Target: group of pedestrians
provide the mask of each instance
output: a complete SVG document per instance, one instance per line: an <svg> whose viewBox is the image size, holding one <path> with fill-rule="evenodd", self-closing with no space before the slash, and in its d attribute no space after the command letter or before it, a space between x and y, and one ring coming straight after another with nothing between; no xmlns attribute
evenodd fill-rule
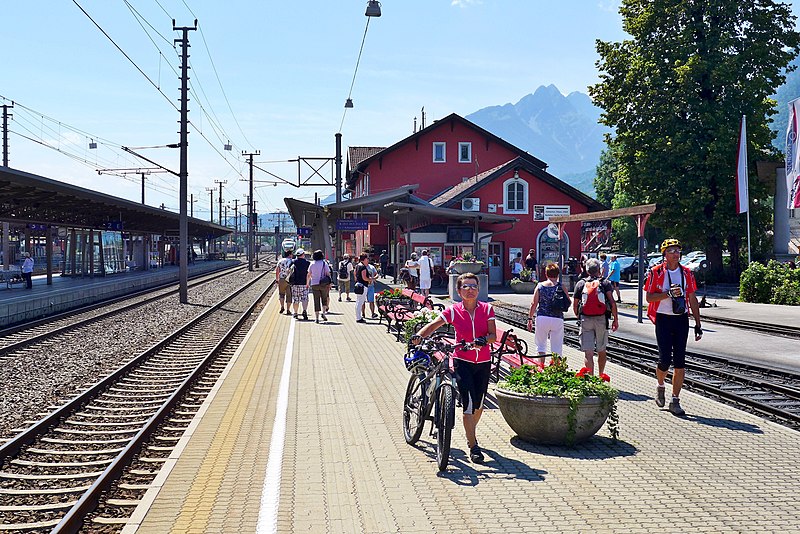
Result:
<svg viewBox="0 0 800 534"><path fill-rule="evenodd" d="M609 326L613 333L619 326L617 303L621 302L619 291L619 264L613 254L609 263L604 253L599 259L590 258L582 262L583 275L576 283L571 300L566 285L561 283L559 266L552 264L548 265L545 271L546 280L537 284L529 311L528 331L535 329L535 341L539 363L543 364L549 338L551 352L561 355L563 348L564 326L564 313L570 306L578 319L580 345L584 355L584 366L594 375L594 355L597 354L597 374L607 380L605 372ZM666 379L670 366L673 366L672 395L668 410L679 417L685 415L679 399L685 375L685 355L689 329L689 312L695 319L694 333L696 342L700 340L703 333L696 294L697 287L692 270L680 264L681 244L677 239L667 239L660 245L664 261L649 271L644 286L648 308L648 317L654 324L659 357L656 373L657 382L656 403L660 408L666 405ZM612 280L616 272L616 283Z"/></svg>
<svg viewBox="0 0 800 534"><path fill-rule="evenodd" d="M276 267L276 278L278 282L280 309L280 313L291 314L296 319L308 320L309 291L313 295L315 318L315 322L327 321L327 314L329 310L329 295L332 284L333 271L330 265L325 259L321 250L314 251L312 255L312 261L305 259L305 249L300 248L295 251L287 251Z"/></svg>

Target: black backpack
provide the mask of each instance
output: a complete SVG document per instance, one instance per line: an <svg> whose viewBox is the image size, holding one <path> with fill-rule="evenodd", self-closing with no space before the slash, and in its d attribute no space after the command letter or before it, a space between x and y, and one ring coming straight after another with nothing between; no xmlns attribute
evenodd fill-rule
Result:
<svg viewBox="0 0 800 534"><path fill-rule="evenodd" d="M339 279L343 280L348 278L348 271L347 266L349 262L345 261L341 261L339 265L338 275Z"/></svg>

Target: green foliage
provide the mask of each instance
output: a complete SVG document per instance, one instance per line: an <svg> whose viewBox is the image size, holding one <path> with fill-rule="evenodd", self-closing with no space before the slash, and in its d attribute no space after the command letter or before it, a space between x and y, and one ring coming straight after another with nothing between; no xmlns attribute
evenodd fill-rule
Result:
<svg viewBox="0 0 800 534"><path fill-rule="evenodd" d="M415 312L414 313L413 317L409 319L403 324L405 341L408 344L415 333L424 326L434 320L439 315L435 312L426 308Z"/></svg>
<svg viewBox="0 0 800 534"><path fill-rule="evenodd" d="M665 233L680 239L689 247L706 250L712 272L722 272L722 250L732 239L736 250L746 234L745 219L734 210L736 157L741 116L747 116L748 152L753 172L756 160L775 158L768 122L775 109L769 97L784 80L787 65L800 49L800 40L790 6L770 0L742 3L723 0L688 2L677 0L622 0L623 29L632 37L620 43L598 41L600 83L589 88L595 103L605 110L600 121L615 129L615 136L607 141L618 166L614 174L614 207L657 202L658 210L649 221ZM755 243L768 242L767 231L771 225L771 208L765 186L751 174L750 187L752 228L763 230L752 237Z"/></svg>
<svg viewBox="0 0 800 534"><path fill-rule="evenodd" d="M570 405L570 411L568 417L569 428L567 438L568 444L574 439L577 409L585 397L590 396L600 397L602 401L602 408L611 407L608 419L608 427L614 440L618 440L618 417L616 409L616 404L618 397L618 391L607 382L599 377L586 373L586 369L576 372L569 369L565 358L553 353L550 365L540 368L528 364L511 370L506 380L499 383L498 388L522 394L534 396L552 396L569 399Z"/></svg>
<svg viewBox="0 0 800 534"><path fill-rule="evenodd" d="M524 282L530 282L535 281L534 278L535 274L533 270L527 269L523 269L519 275L519 279L515 278L510 281L510 284L513 285L518 284Z"/></svg>
<svg viewBox="0 0 800 534"><path fill-rule="evenodd" d="M740 280L740 300L747 302L765 303L791 305L800 305L800 268L791 269L788 265L771 260L766 266L758 262L753 262L742 274Z"/></svg>

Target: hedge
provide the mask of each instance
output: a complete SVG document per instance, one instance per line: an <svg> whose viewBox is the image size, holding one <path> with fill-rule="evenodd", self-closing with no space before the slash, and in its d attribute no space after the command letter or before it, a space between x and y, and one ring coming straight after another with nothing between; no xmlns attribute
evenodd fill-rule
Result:
<svg viewBox="0 0 800 534"><path fill-rule="evenodd" d="M800 268L790 269L789 265L780 263L771 259L766 266L758 262L753 262L742 274L740 280L740 301L749 302L790 305L800 305Z"/></svg>

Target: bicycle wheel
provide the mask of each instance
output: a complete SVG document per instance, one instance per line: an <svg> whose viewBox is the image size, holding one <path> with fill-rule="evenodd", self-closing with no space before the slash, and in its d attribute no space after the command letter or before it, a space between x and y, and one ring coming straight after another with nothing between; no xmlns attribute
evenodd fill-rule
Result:
<svg viewBox="0 0 800 534"><path fill-rule="evenodd" d="M413 444L417 442L422 433L425 421L425 407L427 403L426 384L421 382L423 376L419 373L412 373L408 383L404 402L403 417L403 428L405 440L409 444Z"/></svg>
<svg viewBox="0 0 800 534"><path fill-rule="evenodd" d="M437 407L437 462L439 471L444 471L449 461L452 429L454 425L455 415L455 406L454 391L452 386L448 384L444 384L439 391Z"/></svg>

